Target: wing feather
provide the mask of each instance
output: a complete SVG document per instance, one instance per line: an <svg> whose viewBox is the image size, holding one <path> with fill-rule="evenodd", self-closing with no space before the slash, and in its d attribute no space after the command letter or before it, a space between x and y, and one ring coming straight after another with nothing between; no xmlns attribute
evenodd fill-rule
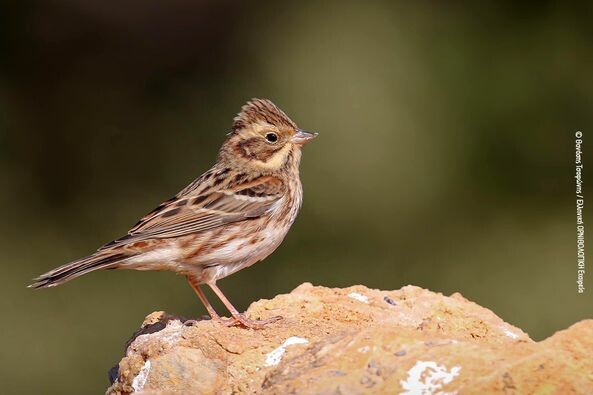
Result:
<svg viewBox="0 0 593 395"><path fill-rule="evenodd" d="M230 223L260 217L270 210L270 208L283 197L287 188L280 178L265 176L224 190L208 192L197 196L180 196L164 203L146 216L128 232L127 236L107 244L104 248L112 247L152 238L172 238L209 230Z"/></svg>

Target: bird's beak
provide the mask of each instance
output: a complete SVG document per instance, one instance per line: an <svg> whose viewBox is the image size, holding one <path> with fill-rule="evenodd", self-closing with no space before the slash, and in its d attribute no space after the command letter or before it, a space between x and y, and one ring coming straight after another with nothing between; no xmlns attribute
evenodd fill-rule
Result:
<svg viewBox="0 0 593 395"><path fill-rule="evenodd" d="M298 129L297 131L292 137L290 141L295 144L297 144L302 145L315 138L315 137L319 134L315 132L313 133Z"/></svg>

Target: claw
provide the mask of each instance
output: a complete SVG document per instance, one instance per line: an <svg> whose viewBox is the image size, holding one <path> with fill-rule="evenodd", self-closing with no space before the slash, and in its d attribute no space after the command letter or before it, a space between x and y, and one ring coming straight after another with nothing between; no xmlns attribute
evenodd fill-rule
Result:
<svg viewBox="0 0 593 395"><path fill-rule="evenodd" d="M228 327L238 325L243 326L247 328L254 329L263 329L267 325L278 321L284 318L280 316L276 316L268 319L262 320L252 320L248 318L243 314L239 314L229 319L219 318L218 321L222 324Z"/></svg>

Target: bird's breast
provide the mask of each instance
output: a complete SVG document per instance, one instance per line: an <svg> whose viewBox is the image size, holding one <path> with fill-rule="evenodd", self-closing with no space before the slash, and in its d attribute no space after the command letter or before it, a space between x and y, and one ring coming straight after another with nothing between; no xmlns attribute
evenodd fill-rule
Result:
<svg viewBox="0 0 593 395"><path fill-rule="evenodd" d="M280 245L298 214L302 198L302 190L299 183L289 187L288 193L270 208L267 213L259 217L225 225L213 230L194 235L190 235L181 240L179 246L183 254L180 258L183 271L191 270L197 273L203 282L215 281L262 260L268 256Z"/></svg>

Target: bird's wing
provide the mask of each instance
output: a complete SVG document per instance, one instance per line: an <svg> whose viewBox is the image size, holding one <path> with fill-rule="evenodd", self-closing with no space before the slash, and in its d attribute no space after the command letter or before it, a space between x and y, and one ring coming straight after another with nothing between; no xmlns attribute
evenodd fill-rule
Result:
<svg viewBox="0 0 593 395"><path fill-rule="evenodd" d="M132 242L155 238L164 238L177 237L208 230L230 223L262 216L277 202L281 199L286 190L286 186L281 179L270 176L263 176L254 180L222 190L208 191L200 195L193 195L179 196L161 204L158 208L144 217L129 231L128 235L105 245L102 249L114 247Z"/></svg>

